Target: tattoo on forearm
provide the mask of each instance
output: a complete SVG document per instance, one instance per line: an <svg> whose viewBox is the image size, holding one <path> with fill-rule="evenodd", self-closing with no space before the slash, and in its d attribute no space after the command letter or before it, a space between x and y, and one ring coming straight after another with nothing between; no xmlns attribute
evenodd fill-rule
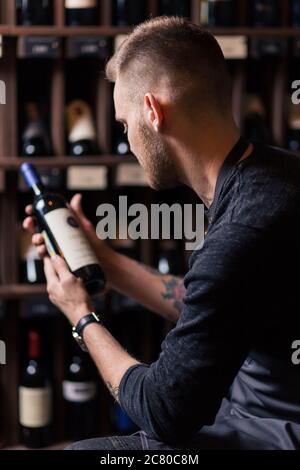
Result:
<svg viewBox="0 0 300 470"><path fill-rule="evenodd" d="M166 290L163 294L162 292L162 297L167 300L173 300L173 305L176 310L177 310L180 314L183 308L183 300L185 293L185 288L182 280L174 277L172 278L168 280L163 280L162 278L162 281L166 289Z"/></svg>
<svg viewBox="0 0 300 470"><path fill-rule="evenodd" d="M113 387L111 383L110 382L106 382L106 384L111 394L116 401L118 401L119 397L119 387Z"/></svg>

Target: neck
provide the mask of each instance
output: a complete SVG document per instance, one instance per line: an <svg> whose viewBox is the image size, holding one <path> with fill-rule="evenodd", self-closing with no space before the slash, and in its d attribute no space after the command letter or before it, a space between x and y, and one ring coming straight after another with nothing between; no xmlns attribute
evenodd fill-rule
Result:
<svg viewBox="0 0 300 470"><path fill-rule="evenodd" d="M181 142L177 142L181 148L177 148L178 162L180 167L179 174L182 183L192 188L207 207L209 207L213 201L217 179L221 168L227 156L238 140L240 136L240 132L233 122L224 126L224 121L218 126L215 122L213 126L200 126L201 132L199 132L199 128L190 129ZM249 154L250 147L241 158L245 158L247 152Z"/></svg>

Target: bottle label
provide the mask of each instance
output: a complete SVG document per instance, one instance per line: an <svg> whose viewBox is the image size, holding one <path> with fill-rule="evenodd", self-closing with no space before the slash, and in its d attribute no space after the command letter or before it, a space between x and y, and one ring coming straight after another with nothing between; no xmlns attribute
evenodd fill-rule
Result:
<svg viewBox="0 0 300 470"><path fill-rule="evenodd" d="M89 401L95 398L97 393L97 385L93 382L76 382L64 380L63 383L63 396L65 400L72 402L81 403Z"/></svg>
<svg viewBox="0 0 300 470"><path fill-rule="evenodd" d="M20 424L26 427L33 428L38 428L46 426L51 423L52 407L52 392L50 387L40 388L32 388L21 386L19 388L19 416Z"/></svg>
<svg viewBox="0 0 300 470"><path fill-rule="evenodd" d="M73 272L85 266L93 264L98 264L98 261L89 243L70 210L66 208L59 208L47 213L44 217L58 245L61 254L65 259L72 272Z"/></svg>
<svg viewBox="0 0 300 470"><path fill-rule="evenodd" d="M97 0L65 0L65 8L69 9L94 8L97 6Z"/></svg>

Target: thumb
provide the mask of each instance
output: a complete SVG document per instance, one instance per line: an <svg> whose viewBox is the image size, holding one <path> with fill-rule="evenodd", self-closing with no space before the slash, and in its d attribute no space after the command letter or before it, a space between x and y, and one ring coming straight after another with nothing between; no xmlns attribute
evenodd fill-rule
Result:
<svg viewBox="0 0 300 470"><path fill-rule="evenodd" d="M81 200L82 202L82 194L78 193L71 198L70 205L71 208L77 216L82 225L86 228L91 228L92 226L91 222L88 220L84 213L82 209Z"/></svg>

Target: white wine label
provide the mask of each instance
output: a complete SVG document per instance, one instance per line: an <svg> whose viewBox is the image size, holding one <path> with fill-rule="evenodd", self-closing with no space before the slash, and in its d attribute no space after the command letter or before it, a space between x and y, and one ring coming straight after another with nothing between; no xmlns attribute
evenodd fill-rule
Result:
<svg viewBox="0 0 300 470"><path fill-rule="evenodd" d="M107 188L107 167L91 166L70 166L67 171L67 185L68 189L73 190L102 190Z"/></svg>
<svg viewBox="0 0 300 470"><path fill-rule="evenodd" d="M81 403L89 401L95 398L97 393L97 385L93 382L76 382L64 380L63 383L63 396L65 400L73 402Z"/></svg>
<svg viewBox="0 0 300 470"><path fill-rule="evenodd" d="M60 252L65 259L71 271L73 272L85 266L93 264L98 264L98 260L93 252L91 247L74 216L70 210L66 208L59 208L50 212L45 215L45 219L58 245Z"/></svg>
<svg viewBox="0 0 300 470"><path fill-rule="evenodd" d="M248 57L248 53L247 36L215 36L215 38L219 44L226 59L244 59Z"/></svg>
<svg viewBox="0 0 300 470"><path fill-rule="evenodd" d="M50 387L40 388L32 388L21 386L19 388L19 420L21 425L31 428L37 428L46 426L51 423L52 409L52 393Z"/></svg>
<svg viewBox="0 0 300 470"><path fill-rule="evenodd" d="M95 8L97 5L97 0L65 0L65 8L70 9L90 8Z"/></svg>
<svg viewBox="0 0 300 470"><path fill-rule="evenodd" d="M138 164L132 163L122 163L117 167L116 174L116 184L119 186L148 186L148 180L145 172L142 167Z"/></svg>

